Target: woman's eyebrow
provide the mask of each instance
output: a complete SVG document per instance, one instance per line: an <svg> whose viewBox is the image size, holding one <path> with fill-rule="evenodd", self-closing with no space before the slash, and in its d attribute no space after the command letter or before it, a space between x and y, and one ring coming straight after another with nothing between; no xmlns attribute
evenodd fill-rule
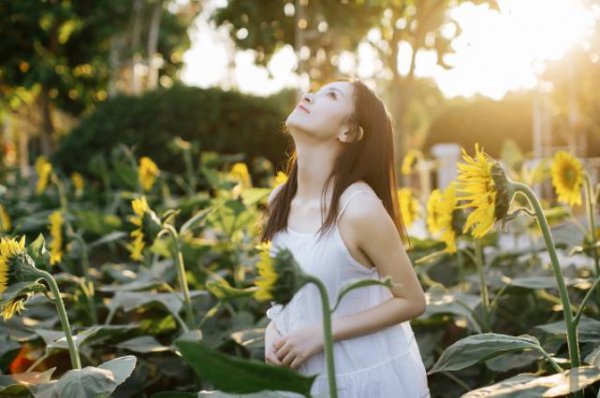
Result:
<svg viewBox="0 0 600 398"><path fill-rule="evenodd" d="M329 87L328 90L334 90L338 92L343 96L344 96L344 95L341 90L338 89L334 87Z"/></svg>

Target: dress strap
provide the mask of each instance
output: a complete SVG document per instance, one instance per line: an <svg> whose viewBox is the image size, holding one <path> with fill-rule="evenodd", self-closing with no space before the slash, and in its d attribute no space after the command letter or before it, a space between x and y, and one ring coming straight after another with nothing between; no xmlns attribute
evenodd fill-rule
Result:
<svg viewBox="0 0 600 398"><path fill-rule="evenodd" d="M359 193L364 193L364 192L373 194L373 192L368 190L360 190L352 193L349 196L346 200L338 214L336 221L340 218L342 214L345 210L350 202L353 196L354 196ZM376 195L376 197L381 201L381 199L379 199Z"/></svg>

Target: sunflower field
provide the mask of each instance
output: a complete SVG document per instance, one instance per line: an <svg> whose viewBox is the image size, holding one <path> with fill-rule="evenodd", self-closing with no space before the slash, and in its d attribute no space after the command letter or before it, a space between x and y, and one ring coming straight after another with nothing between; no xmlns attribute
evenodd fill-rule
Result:
<svg viewBox="0 0 600 398"><path fill-rule="evenodd" d="M210 152L192 153L191 143L178 139L178 146L188 160L186 186L177 186L168 172L160 170L151 158L137 155L129 147L119 147L104 162L103 177L93 180L76 173L67 176L44 157L37 158L32 175L23 175L16 169L4 170L0 210L0 372L0 397L248 397L308 396L313 379L264 362L264 332L268 302L286 303L302 284L321 282L301 272L287 250L271 256L269 244L257 244L267 198L274 187L287 181L283 171L253 182L246 164L235 157L217 156ZM412 322L428 373L430 388L434 396L597 397L600 377L600 248L597 216L599 190L582 161L563 151L531 168L513 169L490 157L477 144L472 152L464 148L456 179L444 189L431 191L425 201L418 199L414 187L402 187L398 192L403 219L410 233L418 222L427 227L423 236L411 236L409 253L427 296L427 311ZM555 189L556 206L540 201L531 186L546 181ZM411 175L425 160L420 153L410 152L402 165L402 174ZM574 215L571 205L586 205L586 222ZM332 340L326 336L328 363L333 370ZM338 302L348 290L382 281L363 281L339 294ZM324 316L324 331L331 333L330 317Z"/></svg>

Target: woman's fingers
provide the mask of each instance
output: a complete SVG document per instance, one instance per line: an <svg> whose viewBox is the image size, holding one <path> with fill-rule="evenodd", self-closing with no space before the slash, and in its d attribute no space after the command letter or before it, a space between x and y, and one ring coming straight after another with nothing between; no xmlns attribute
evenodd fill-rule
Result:
<svg viewBox="0 0 600 398"><path fill-rule="evenodd" d="M271 351L267 353L266 358L266 362L271 364L278 365L279 365L280 367L281 363L278 358L274 355L272 351Z"/></svg>

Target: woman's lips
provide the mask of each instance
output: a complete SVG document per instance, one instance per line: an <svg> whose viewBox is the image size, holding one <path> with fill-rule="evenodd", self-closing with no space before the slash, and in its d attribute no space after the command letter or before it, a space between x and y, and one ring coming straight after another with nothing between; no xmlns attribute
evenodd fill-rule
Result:
<svg viewBox="0 0 600 398"><path fill-rule="evenodd" d="M305 107L301 104L300 103L297 107L303 110L308 113L310 113L310 111Z"/></svg>

